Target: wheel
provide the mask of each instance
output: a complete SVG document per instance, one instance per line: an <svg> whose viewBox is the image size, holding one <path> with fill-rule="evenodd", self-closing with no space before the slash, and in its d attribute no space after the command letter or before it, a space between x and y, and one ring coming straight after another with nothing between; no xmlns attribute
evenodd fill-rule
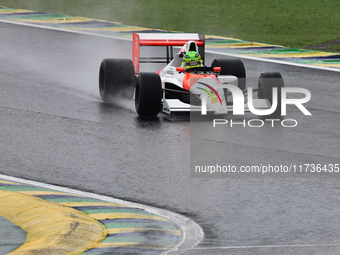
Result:
<svg viewBox="0 0 340 255"><path fill-rule="evenodd" d="M277 99L278 104L276 109L272 115L273 115L277 116L281 114L281 90L284 86L283 78L282 77L280 73L276 72L267 72L265 73L261 73L261 74L258 81L258 98L261 99L267 99L270 103L272 106L273 98L273 88L278 88Z"/></svg>
<svg viewBox="0 0 340 255"><path fill-rule="evenodd" d="M243 62L239 59L215 59L212 63L211 67L221 67L221 71L220 74L223 75L232 75L237 77L238 79L238 86L241 90L245 90L246 86L246 73L245 68Z"/></svg>
<svg viewBox="0 0 340 255"><path fill-rule="evenodd" d="M99 89L100 95L104 102L111 102L116 98L133 98L133 91L136 84L136 79L133 64L131 60L127 59L104 59L100 65L99 78Z"/></svg>
<svg viewBox="0 0 340 255"><path fill-rule="evenodd" d="M156 73L147 72L143 72L138 75L137 84L135 92L135 107L138 115L143 116L156 116L159 112L161 106L162 90L162 86L160 76Z"/></svg>

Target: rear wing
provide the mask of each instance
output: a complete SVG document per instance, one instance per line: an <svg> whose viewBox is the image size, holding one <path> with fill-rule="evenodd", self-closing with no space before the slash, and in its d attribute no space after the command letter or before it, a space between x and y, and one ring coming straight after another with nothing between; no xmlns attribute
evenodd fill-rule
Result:
<svg viewBox="0 0 340 255"><path fill-rule="evenodd" d="M198 48L199 52L204 62L205 54L205 47L204 49L205 41L205 36L201 34L183 33L133 33L133 61L134 69L135 73L139 73L139 63L169 63L173 58L173 46L183 46L186 42L191 41L196 41ZM140 57L140 46L166 46L166 57Z"/></svg>

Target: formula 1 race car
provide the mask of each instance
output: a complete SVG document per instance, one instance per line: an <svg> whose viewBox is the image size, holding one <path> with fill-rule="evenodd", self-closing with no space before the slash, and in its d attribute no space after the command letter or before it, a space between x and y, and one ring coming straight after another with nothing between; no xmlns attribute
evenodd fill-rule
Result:
<svg viewBox="0 0 340 255"><path fill-rule="evenodd" d="M101 64L99 75L99 87L100 95L104 102L112 102L118 98L134 98L136 111L141 116L155 116L161 111L166 114L174 112L201 111L203 115L208 111L217 114L225 114L232 110L234 114L242 114L246 111L258 112L263 108L262 115L279 114L281 109L280 89L284 86L281 74L276 72L262 73L259 78L257 89L246 88L246 74L243 62L239 59L222 58L213 60L210 67L204 65L186 68L182 66L182 56L191 50L200 54L204 64L205 56L205 35L197 34L173 33L133 33L133 59L104 59ZM164 46L166 51L165 57L140 57L140 50L142 46ZM165 67L156 72L139 72L140 63L167 63ZM175 46L181 47L176 55L173 52ZM257 100L251 97L255 91L258 95Z"/></svg>

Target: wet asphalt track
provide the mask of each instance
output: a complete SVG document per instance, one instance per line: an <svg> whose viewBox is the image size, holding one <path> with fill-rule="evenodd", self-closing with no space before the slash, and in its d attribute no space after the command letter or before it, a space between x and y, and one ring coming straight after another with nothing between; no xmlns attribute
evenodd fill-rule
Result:
<svg viewBox="0 0 340 255"><path fill-rule="evenodd" d="M197 222L205 231L205 238L196 249L185 254L339 254L340 206L340 178L314 178L310 175L305 178L283 178L279 175L275 178L251 178L250 174L240 178L190 178L190 132L193 128L187 118L182 121L182 117L170 119L162 115L152 121L137 117L133 102L120 102L113 106L102 103L98 93L98 71L101 60L108 57L131 58L131 46L129 42L40 29L0 23L0 120L1 124L0 173L4 174L78 189L143 203L182 213ZM339 73L244 60L251 82L257 83L257 78L262 71L280 71L285 78L288 86L304 87L311 91L312 99L306 106L313 116L307 118L295 107L290 108L290 118L296 119L299 124L297 128L267 127L262 128L220 127L212 130L210 120L193 122L201 136L194 135L195 144L206 147L204 158L220 160L223 156L225 164L257 165L263 163L281 164L320 163L340 163L340 134ZM214 56L208 54L206 62L210 63ZM246 115L245 119L254 119L253 115Z"/></svg>

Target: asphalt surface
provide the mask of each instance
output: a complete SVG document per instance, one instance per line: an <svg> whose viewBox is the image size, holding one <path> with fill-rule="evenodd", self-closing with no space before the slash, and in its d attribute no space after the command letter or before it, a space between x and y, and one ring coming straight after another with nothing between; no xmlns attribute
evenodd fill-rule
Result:
<svg viewBox="0 0 340 255"><path fill-rule="evenodd" d="M289 117L298 120L298 127L292 128L266 125L262 128L238 127L232 128L223 126L213 129L211 119L190 121L187 116L176 116L171 118L161 115L154 119L143 119L136 115L133 101L121 101L114 105L102 104L98 91L98 72L101 59L112 57L131 58L131 46L130 42L0 23L0 120L1 124L0 171L4 174L111 196L171 210L190 217L203 228L206 237L195 249L185 254L339 254L340 250L338 239L340 220L340 186L338 178L328 174L300 176L270 176L271 178L254 178L249 173L235 179L225 176L193 178L190 174L191 153L199 147L204 149L204 156L208 161L239 165L280 164L339 164L340 136L339 73L245 60L249 84L256 84L258 75L264 71L281 71L287 86L302 87L309 89L313 97L306 106L313 116L305 116L295 107L289 107ZM206 63L210 63L216 56L207 53ZM145 70L155 71L156 66L146 66ZM243 118L248 120L258 118L248 114ZM159 50L147 48L152 55Z"/></svg>

